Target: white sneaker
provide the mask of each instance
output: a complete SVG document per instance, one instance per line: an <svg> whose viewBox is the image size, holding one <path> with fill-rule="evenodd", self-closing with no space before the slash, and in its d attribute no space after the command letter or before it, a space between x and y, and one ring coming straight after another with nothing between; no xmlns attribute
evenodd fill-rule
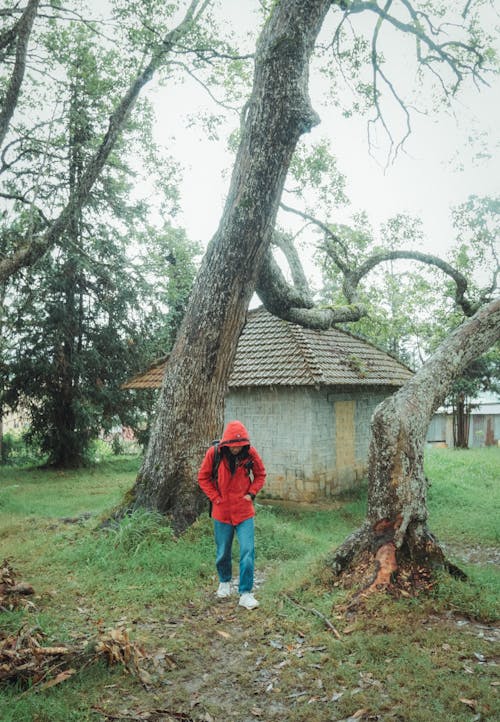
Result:
<svg viewBox="0 0 500 722"><path fill-rule="evenodd" d="M225 598L230 596L231 594L231 587L230 582L221 582L215 595L219 598Z"/></svg>
<svg viewBox="0 0 500 722"><path fill-rule="evenodd" d="M255 608L259 606L259 602L256 599L251 592L246 592L240 595L239 605L245 608L250 610Z"/></svg>

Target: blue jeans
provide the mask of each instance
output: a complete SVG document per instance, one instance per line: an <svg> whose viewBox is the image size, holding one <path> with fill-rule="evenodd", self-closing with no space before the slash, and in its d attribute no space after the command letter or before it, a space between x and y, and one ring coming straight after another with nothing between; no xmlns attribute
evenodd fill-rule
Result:
<svg viewBox="0 0 500 722"><path fill-rule="evenodd" d="M239 569L239 594L249 592L253 589L255 552L254 548L254 518L252 517L235 526L214 520L214 528L216 548L216 566L220 582L229 582L232 577L231 549L235 530L237 536L240 550Z"/></svg>

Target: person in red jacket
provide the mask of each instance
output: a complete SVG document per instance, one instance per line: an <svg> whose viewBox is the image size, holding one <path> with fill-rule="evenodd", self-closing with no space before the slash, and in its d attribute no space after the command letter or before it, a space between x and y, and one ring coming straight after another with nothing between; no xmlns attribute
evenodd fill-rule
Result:
<svg viewBox="0 0 500 722"><path fill-rule="evenodd" d="M214 444L207 450L198 474L198 483L212 504L216 550L216 567L220 583L216 595L221 598L230 596L232 572L231 551L235 532L238 539L240 552L239 569L239 604L247 609L255 609L259 604L253 594L255 548L254 543L254 521L255 511L253 503L256 495L264 485L266 473L262 460L255 448L251 446L247 429L239 420L228 422L217 448ZM215 453L219 453L219 462L215 478L213 478Z"/></svg>

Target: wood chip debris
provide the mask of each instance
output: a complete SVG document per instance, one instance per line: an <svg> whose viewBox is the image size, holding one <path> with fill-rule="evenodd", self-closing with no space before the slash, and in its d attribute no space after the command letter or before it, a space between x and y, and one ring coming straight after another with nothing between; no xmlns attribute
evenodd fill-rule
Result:
<svg viewBox="0 0 500 722"><path fill-rule="evenodd" d="M129 672L137 676L146 687L149 682L149 674L139 665L145 654L139 646L130 640L127 629L120 627L108 630L99 630L97 639L90 640L86 637L71 645L44 645L46 635L38 628L30 629L24 628L15 633L8 634L0 631L0 683L15 683L30 689L36 686L41 689L56 685L67 680L80 669L100 659L104 659L110 665L120 664Z"/></svg>

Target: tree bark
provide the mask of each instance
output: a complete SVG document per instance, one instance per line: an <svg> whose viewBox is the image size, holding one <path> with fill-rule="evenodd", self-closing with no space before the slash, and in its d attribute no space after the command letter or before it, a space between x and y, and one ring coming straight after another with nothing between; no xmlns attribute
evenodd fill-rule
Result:
<svg viewBox="0 0 500 722"><path fill-rule="evenodd" d="M29 1L20 19L13 30L16 40L14 67L6 89L3 94L2 105L0 109L0 148L2 146L9 128L10 123L16 107L21 87L25 72L28 44L34 21L38 11L39 0L29 0Z"/></svg>
<svg viewBox="0 0 500 722"><path fill-rule="evenodd" d="M308 74L309 62L316 38L331 4L331 0L282 0L276 3L258 42L253 87L242 128L242 136L220 225L205 254L176 343L170 356L158 404L156 419L143 465L128 503L158 510L169 515L175 530L180 532L193 522L205 503L196 485L197 469L207 444L221 432L224 400L239 338L260 267L270 243L281 194L291 158L301 134L310 130L318 121L308 98Z"/></svg>
<svg viewBox="0 0 500 722"><path fill-rule="evenodd" d="M461 392L453 403L453 431L454 447L457 448L467 449L469 444L470 416L471 409L469 404L467 402L465 394Z"/></svg>
<svg viewBox="0 0 500 722"><path fill-rule="evenodd" d="M437 565L451 568L438 543L427 528L427 482L423 467L426 432L432 415L444 399L456 377L462 373L469 363L490 348L500 337L500 301L495 299L453 331L419 372L396 393L377 407L372 420L369 460L369 484L367 517L363 526L349 537L335 552L329 563L337 574L344 571L358 559L360 554L368 552L374 556L376 574L370 588L374 589L386 586L402 562L427 568Z"/></svg>

